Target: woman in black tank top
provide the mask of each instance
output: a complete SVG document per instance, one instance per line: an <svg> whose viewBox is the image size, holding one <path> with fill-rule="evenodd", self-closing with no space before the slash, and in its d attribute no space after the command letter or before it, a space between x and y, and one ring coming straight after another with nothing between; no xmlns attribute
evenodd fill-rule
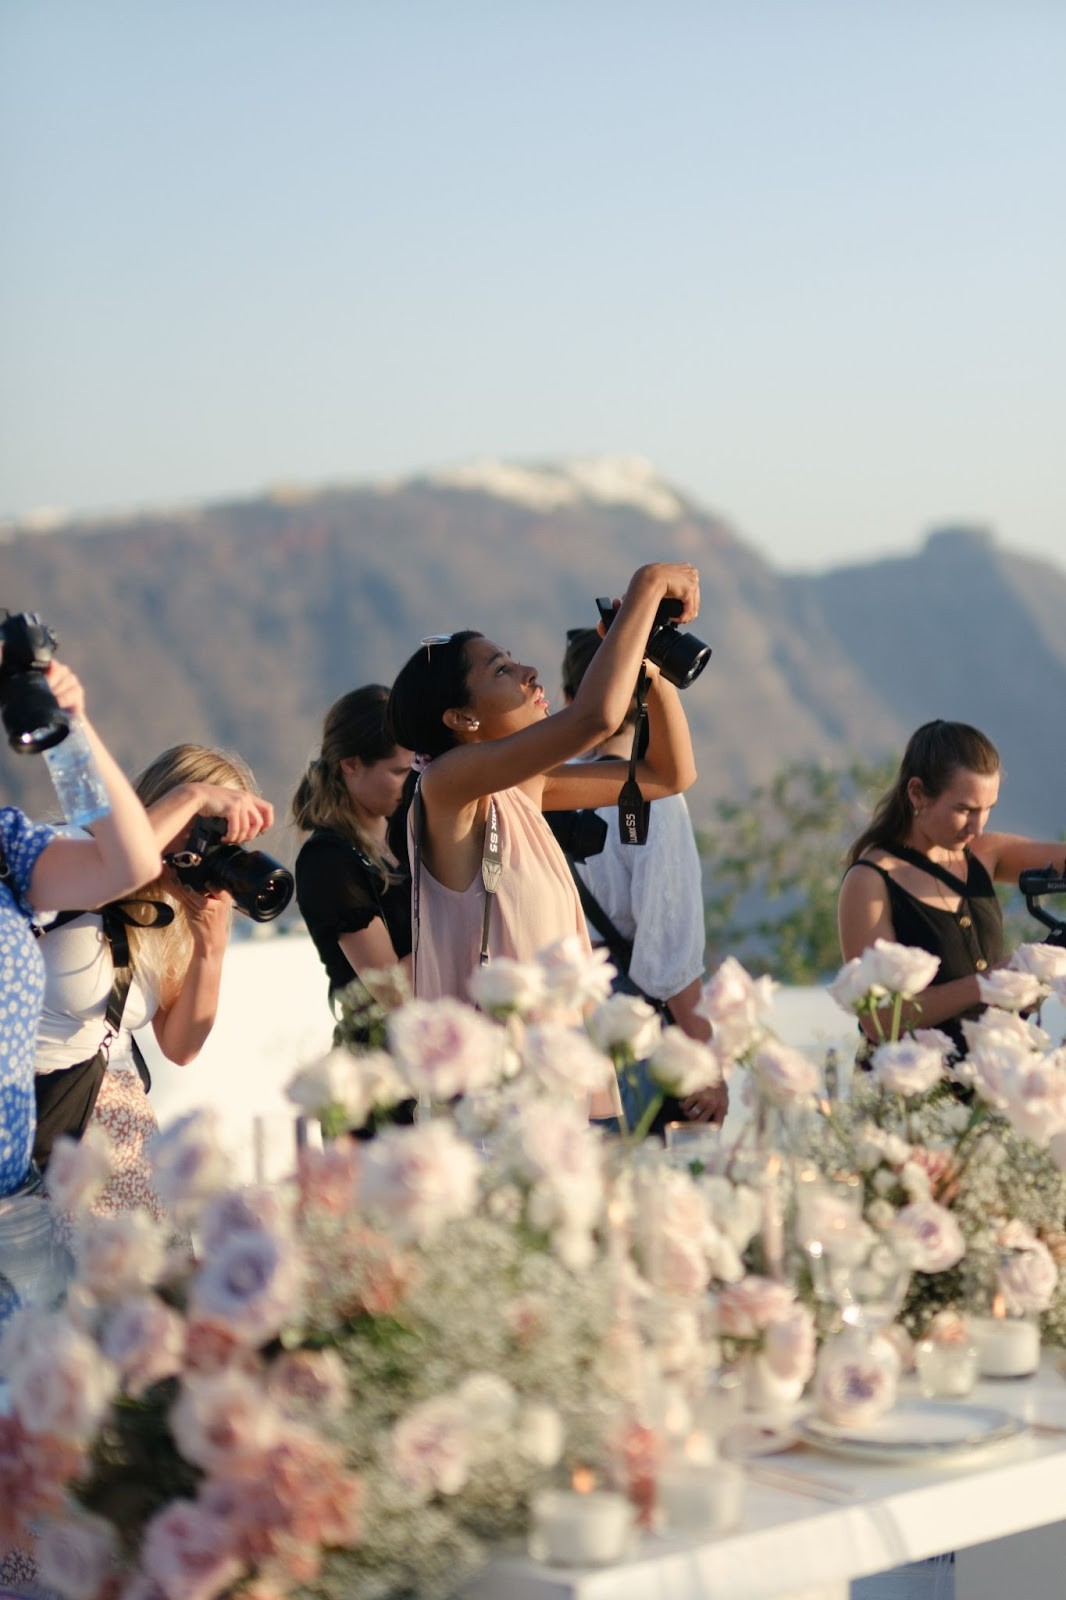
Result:
<svg viewBox="0 0 1066 1600"><path fill-rule="evenodd" d="M928 988L903 1008L902 1029L937 1027L951 1037L960 1056L967 1051L961 1023L983 1010L977 979L1003 961L1003 925L994 883L1016 882L1021 871L1061 860L1066 850L1062 843L1032 841L1020 836L984 832L999 791L1000 762L997 750L985 736L970 725L940 720L922 725L910 739L893 786L879 801L869 826L852 845L838 903L839 931L844 961L857 957L879 937L923 949L940 957L940 967ZM871 1038L876 1037L876 1025L868 1020L862 1024Z"/></svg>

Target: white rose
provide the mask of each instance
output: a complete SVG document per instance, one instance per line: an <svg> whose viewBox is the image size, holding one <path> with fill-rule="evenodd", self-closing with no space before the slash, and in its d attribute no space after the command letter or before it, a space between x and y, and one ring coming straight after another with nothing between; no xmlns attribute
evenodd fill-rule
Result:
<svg viewBox="0 0 1066 1600"><path fill-rule="evenodd" d="M458 1137L446 1120L436 1120L414 1126L389 1129L372 1141L363 1158L357 1180L357 1204L387 1220L390 1232L400 1240L422 1243L434 1237L448 1221L471 1215L477 1203L480 1164L476 1153Z"/></svg>
<svg viewBox="0 0 1066 1600"><path fill-rule="evenodd" d="M464 1487L473 1463L468 1413L464 1404L453 1394L435 1397L415 1407L397 1422L392 1433L392 1465L402 1484L421 1499L428 1500L435 1494L454 1495Z"/></svg>
<svg viewBox="0 0 1066 1600"><path fill-rule="evenodd" d="M185 1324L180 1315L152 1293L124 1301L112 1310L105 1324L100 1343L101 1351L118 1367L125 1392L134 1397L141 1395L150 1385L181 1372L185 1346Z"/></svg>
<svg viewBox="0 0 1066 1600"><path fill-rule="evenodd" d="M483 1442L491 1438L498 1443L499 1437L508 1431L517 1415L518 1397L510 1383L496 1373L482 1372L472 1374L464 1380L456 1392L457 1397L466 1408L471 1431Z"/></svg>
<svg viewBox="0 0 1066 1600"><path fill-rule="evenodd" d="M1010 959L1009 968L1015 971L1031 974L1044 983L1054 979L1066 979L1066 948L1045 943L1018 945Z"/></svg>
<svg viewBox="0 0 1066 1600"><path fill-rule="evenodd" d="M686 1035L680 1027L667 1027L663 1032L650 1057L648 1064L649 1075L666 1092L682 1099L704 1088L715 1086L722 1081L722 1069L713 1049L707 1045Z"/></svg>
<svg viewBox="0 0 1066 1600"><path fill-rule="evenodd" d="M876 1082L885 1090L908 1098L925 1094L939 1082L943 1075L943 1063L940 1051L923 1046L912 1039L905 1039L879 1045L872 1054L872 1068Z"/></svg>
<svg viewBox="0 0 1066 1600"><path fill-rule="evenodd" d="M802 1052L775 1040L767 1040L756 1048L751 1061L752 1079L760 1095L766 1100L779 1107L787 1107L809 1098L816 1092L820 1081L818 1069Z"/></svg>
<svg viewBox="0 0 1066 1600"><path fill-rule="evenodd" d="M612 965L606 947L599 947L591 951L576 935L570 935L553 943L538 953L537 960L544 973L548 1006L571 1013L583 1012L588 1005L600 1003L610 995L617 968Z"/></svg>
<svg viewBox="0 0 1066 1600"><path fill-rule="evenodd" d="M796 1304L786 1315L768 1326L764 1335L763 1350L767 1363L778 1378L805 1383L810 1378L815 1366L816 1341L813 1315L809 1306Z"/></svg>
<svg viewBox="0 0 1066 1600"><path fill-rule="evenodd" d="M120 1299L154 1283L162 1270L166 1254L166 1241L162 1229L146 1211L138 1209L110 1215L85 1214L79 1220L74 1236L75 1280L101 1300Z"/></svg>
<svg viewBox="0 0 1066 1600"><path fill-rule="evenodd" d="M211 1109L199 1109L180 1117L150 1140L149 1155L155 1187L166 1208L182 1216L194 1212L205 1202L231 1186L232 1163L221 1142L219 1116Z"/></svg>
<svg viewBox="0 0 1066 1600"><path fill-rule="evenodd" d="M361 1128L376 1107L391 1107L406 1097L408 1092L388 1055L382 1051L371 1051L356 1055L344 1047L333 1050L318 1062L302 1069L285 1085L288 1098L306 1114L317 1117L339 1112L349 1128Z"/></svg>
<svg viewBox="0 0 1066 1600"><path fill-rule="evenodd" d="M856 957L845 963L836 976L827 986L827 992L842 1009L852 1012L867 1008L871 998L880 999L884 993L882 986L873 987L872 963L865 960L865 952L863 957Z"/></svg>
<svg viewBox="0 0 1066 1600"><path fill-rule="evenodd" d="M861 959L869 958L875 987L882 987L887 993L909 999L929 986L940 966L940 958L924 950L878 938Z"/></svg>
<svg viewBox="0 0 1066 1600"><path fill-rule="evenodd" d="M1058 1270L1049 1250L1042 1242L1034 1240L1026 1249L1013 1252L1001 1260L997 1276L997 1284L1006 1304L1007 1313L1012 1316L1032 1315L1045 1311L1051 1304L1058 1282Z"/></svg>
<svg viewBox="0 0 1066 1600"><path fill-rule="evenodd" d="M526 963L504 957L497 957L478 968L469 981L469 991L472 999L482 1010L495 1016L514 1012L523 1017L527 1017L545 1003L547 992L547 981L543 967L535 963Z"/></svg>
<svg viewBox="0 0 1066 1600"><path fill-rule="evenodd" d="M650 1056L661 1036L662 1030L659 1014L646 1000L620 993L611 996L594 1009L587 1021L590 1037L600 1049L609 1052L621 1051L635 1061Z"/></svg>
<svg viewBox="0 0 1066 1600"><path fill-rule="evenodd" d="M17 1359L8 1360L5 1345L5 1368L11 1406L28 1433L54 1435L75 1442L89 1441L109 1408L115 1390L117 1374L92 1341L63 1320L62 1315L36 1321L34 1344L19 1351Z"/></svg>
<svg viewBox="0 0 1066 1600"><path fill-rule="evenodd" d="M943 1059L954 1053L956 1047L954 1041L940 1029L931 1028L919 1028L912 1030L911 1036L915 1042L929 1049L937 1051Z"/></svg>
<svg viewBox="0 0 1066 1600"><path fill-rule="evenodd" d="M1032 1051L1044 1051L1051 1048L1052 1041L1049 1035L1031 1020L1022 1018L1013 1012L990 1006L979 1018L964 1020L962 1026L967 1045L972 1051L983 1038L1011 1038Z"/></svg>
<svg viewBox="0 0 1066 1600"><path fill-rule="evenodd" d="M771 1007L776 984L768 977L753 979L736 959L730 956L725 959L704 987L695 1011L711 1021L714 1046L721 1062L733 1061L746 1053L765 1031L765 1020Z"/></svg>
<svg viewBox="0 0 1066 1600"><path fill-rule="evenodd" d="M1003 1108L1014 1128L1038 1145L1046 1146L1052 1135L1066 1127L1066 1051L1061 1049L1048 1056L1031 1060L1012 1073L1003 1084Z"/></svg>
<svg viewBox="0 0 1066 1600"><path fill-rule="evenodd" d="M523 1066L542 1091L549 1094L563 1092L583 1100L615 1081L614 1065L581 1030L558 1023L542 1023L527 1029L521 1045Z"/></svg>
<svg viewBox="0 0 1066 1600"><path fill-rule="evenodd" d="M917 1271L935 1273L948 1270L962 1260L966 1250L965 1242L956 1219L948 1210L932 1201L919 1201L905 1206L897 1214L895 1226L903 1248Z"/></svg>
<svg viewBox="0 0 1066 1600"><path fill-rule="evenodd" d="M113 1172L110 1141L102 1126L91 1121L82 1138L77 1140L64 1136L55 1140L47 1171L46 1186L51 1201L60 1211L71 1212L88 1205L102 1192Z"/></svg>
<svg viewBox="0 0 1066 1600"><path fill-rule="evenodd" d="M1037 1005L1043 991L1040 979L1029 972L1003 969L979 974L977 980L980 997L987 1004L1007 1011L1022 1011Z"/></svg>
<svg viewBox="0 0 1066 1600"><path fill-rule="evenodd" d="M735 1184L725 1176L704 1174L699 1181L699 1186L705 1197L711 1219L726 1237L736 1252L743 1253L760 1227L763 1219L763 1205L761 1197L755 1189L743 1184Z"/></svg>
<svg viewBox="0 0 1066 1600"><path fill-rule="evenodd" d="M503 1069L503 1036L502 1031L465 1004L451 998L433 1001L415 1000L389 1016L387 1027L392 1053L415 1097L444 1103L459 1095L490 1088L501 1080Z"/></svg>

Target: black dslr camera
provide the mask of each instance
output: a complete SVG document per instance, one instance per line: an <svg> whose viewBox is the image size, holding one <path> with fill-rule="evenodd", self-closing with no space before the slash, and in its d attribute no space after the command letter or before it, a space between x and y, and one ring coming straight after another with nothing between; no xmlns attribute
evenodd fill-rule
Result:
<svg viewBox="0 0 1066 1600"><path fill-rule="evenodd" d="M685 689L700 675L710 659L712 649L693 634L678 631L677 621L683 608L681 600L665 599L658 607L644 652L647 659L652 662L669 682L679 689ZM600 597L595 601L605 628L609 630L616 611L608 598Z"/></svg>
<svg viewBox="0 0 1066 1600"><path fill-rule="evenodd" d="M171 866L182 884L200 893L216 890L228 891L238 910L256 922L267 922L279 916L289 903L295 890L292 873L263 851L247 850L237 844L223 842L227 826L225 818L199 817L195 822L184 849L164 856L164 861Z"/></svg>
<svg viewBox="0 0 1066 1600"><path fill-rule="evenodd" d="M544 812L544 818L565 855L576 863L583 863L590 857L600 854L605 847L609 825L595 810L579 809L577 810Z"/></svg>
<svg viewBox="0 0 1066 1600"><path fill-rule="evenodd" d="M1044 941L1056 947L1066 947L1066 923L1046 912L1036 904L1038 898L1045 895L1066 893L1066 860L1061 871L1057 871L1050 863L1046 868L1022 870L1019 877L1019 887L1025 898L1028 912L1036 920L1050 930Z"/></svg>
<svg viewBox="0 0 1066 1600"><path fill-rule="evenodd" d="M54 657L58 642L54 633L36 613L5 614L0 621L0 643L3 649L0 664L0 712L11 749L21 753L39 753L58 745L69 733L69 719L59 706L44 673Z"/></svg>

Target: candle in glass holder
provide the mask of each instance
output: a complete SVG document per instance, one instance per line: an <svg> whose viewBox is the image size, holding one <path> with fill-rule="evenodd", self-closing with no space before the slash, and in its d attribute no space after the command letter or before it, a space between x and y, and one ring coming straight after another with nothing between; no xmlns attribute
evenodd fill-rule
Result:
<svg viewBox="0 0 1066 1600"><path fill-rule="evenodd" d="M659 1510L666 1527L671 1530L715 1536L732 1530L739 1523L743 1508L744 1474L739 1468L715 1458L700 1460L687 1453L682 1453L671 1460L661 1469L658 1482Z"/></svg>
<svg viewBox="0 0 1066 1600"><path fill-rule="evenodd" d="M1000 1378L1028 1377L1034 1374L1038 1368L1040 1352L1040 1332L1037 1323L1026 1318L1006 1316L1003 1296L997 1295L993 1305L992 1317L972 1318L969 1323L970 1336L977 1349L979 1371L983 1377Z"/></svg>
<svg viewBox="0 0 1066 1600"><path fill-rule="evenodd" d="M573 1489L544 1489L532 1498L529 1552L534 1559L553 1565L588 1567L607 1565L619 1559L629 1546L633 1527L633 1509L624 1495L591 1487L593 1478L575 1474L575 1483L581 1482L581 1486Z"/></svg>

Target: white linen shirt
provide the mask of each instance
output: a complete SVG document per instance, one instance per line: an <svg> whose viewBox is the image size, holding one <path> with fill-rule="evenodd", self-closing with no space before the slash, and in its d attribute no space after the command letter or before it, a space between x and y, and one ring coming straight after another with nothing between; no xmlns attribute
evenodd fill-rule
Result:
<svg viewBox="0 0 1066 1600"><path fill-rule="evenodd" d="M634 943L629 977L646 993L661 1001L679 993L704 973L705 934L701 868L689 812L683 794L652 802L647 842L641 847L621 843L616 806L598 811L608 824L608 837L603 851L575 868L622 935ZM594 943L602 938L590 924L589 933Z"/></svg>

